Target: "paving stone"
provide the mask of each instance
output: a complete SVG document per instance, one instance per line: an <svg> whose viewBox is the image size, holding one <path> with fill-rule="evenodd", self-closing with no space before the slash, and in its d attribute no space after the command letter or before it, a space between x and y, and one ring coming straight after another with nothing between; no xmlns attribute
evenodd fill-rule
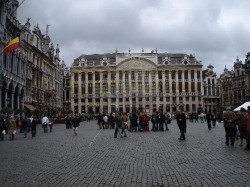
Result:
<svg viewBox="0 0 250 187"><path fill-rule="evenodd" d="M109 129L99 130L96 121L83 122L79 128L77 136L74 136L72 129L65 129L65 125L55 125L52 133L44 134L40 125L37 128L37 137L31 138L29 133L27 138L23 138L23 134L17 133L14 141L9 141L6 136L4 141L0 143L0 158L1 162L0 173L0 186L115 186L186 186L250 186L250 152L243 149L240 145L237 139L234 147L225 145L223 124L219 124L209 132L205 123L192 123L188 122L187 129L186 141L179 141L178 138L180 134L174 119L169 126L170 131L160 132L127 132L128 138L113 138L114 130Z"/></svg>

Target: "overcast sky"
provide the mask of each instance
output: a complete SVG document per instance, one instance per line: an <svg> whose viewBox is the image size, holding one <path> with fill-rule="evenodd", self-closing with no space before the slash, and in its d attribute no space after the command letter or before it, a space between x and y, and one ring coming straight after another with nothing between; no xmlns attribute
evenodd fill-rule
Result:
<svg viewBox="0 0 250 187"><path fill-rule="evenodd" d="M114 53L117 47L119 52L127 52L130 47L131 53L136 52L140 52L143 47L145 53L157 48L159 52L195 54L196 58L202 62L204 70L210 63L214 66L218 76L222 72L226 64L228 69L232 69L234 63L237 57L244 63L247 52L250 52L250 29L249 14L250 0L244 0L239 1L233 0L222 0L218 1L214 0L41 0L26 0L18 10L18 19L23 25L29 16L32 29L37 22L41 30L44 34L47 23L50 25L49 34L54 44L59 44L61 60L64 58L65 63L70 66L73 62L73 60L83 54L106 53Z"/></svg>

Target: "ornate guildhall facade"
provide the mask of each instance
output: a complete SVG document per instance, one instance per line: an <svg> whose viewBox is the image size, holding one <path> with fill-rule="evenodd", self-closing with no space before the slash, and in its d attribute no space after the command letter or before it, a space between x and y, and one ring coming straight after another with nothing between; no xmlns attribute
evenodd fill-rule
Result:
<svg viewBox="0 0 250 187"><path fill-rule="evenodd" d="M163 53L157 53L157 50L150 53L122 53L104 54L82 55L75 59L70 71L71 79L71 89L70 94L71 104L71 108L75 113L102 112L106 112L110 113L115 111L130 112L135 108L139 110L151 113L151 112L161 110L164 112L173 112L182 107L185 111L190 112L201 110L203 106L202 93L202 65L194 56L185 54Z"/></svg>

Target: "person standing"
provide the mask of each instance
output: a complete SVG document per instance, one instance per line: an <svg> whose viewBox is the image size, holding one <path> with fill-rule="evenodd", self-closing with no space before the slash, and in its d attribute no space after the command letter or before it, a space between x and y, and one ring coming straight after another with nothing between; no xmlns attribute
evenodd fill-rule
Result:
<svg viewBox="0 0 250 187"><path fill-rule="evenodd" d="M214 128L215 128L217 121L217 114L215 110L212 115L212 124Z"/></svg>
<svg viewBox="0 0 250 187"><path fill-rule="evenodd" d="M77 115L75 115L72 122L73 123L73 127L74 135L76 136L77 135L77 131L80 124L80 123L79 119Z"/></svg>
<svg viewBox="0 0 250 187"><path fill-rule="evenodd" d="M138 129L138 117L136 113L137 112L133 112L131 116L131 119L130 119L132 131L137 131Z"/></svg>
<svg viewBox="0 0 250 187"><path fill-rule="evenodd" d="M247 145L245 149L246 150L248 150L249 152L250 148L250 106L248 106L248 113L247 126L246 131L247 129Z"/></svg>
<svg viewBox="0 0 250 187"><path fill-rule="evenodd" d="M49 118L49 123L48 124L50 131L51 134L53 127L53 122L52 118L53 117Z"/></svg>
<svg viewBox="0 0 250 187"><path fill-rule="evenodd" d="M178 139L181 140L185 140L186 126L186 119L187 121L186 115L183 111L182 107L179 111L177 111L176 119L177 121L178 126L180 130L181 135L180 136Z"/></svg>
<svg viewBox="0 0 250 187"><path fill-rule="evenodd" d="M242 107L236 117L236 121L238 125L238 130L240 133L240 140L241 138L240 146L243 146L243 139L245 139L247 134L246 128L247 126L247 110Z"/></svg>
<svg viewBox="0 0 250 187"><path fill-rule="evenodd" d="M38 123L38 121L36 117L34 117L31 123L31 132L32 138L36 136L36 127Z"/></svg>
<svg viewBox="0 0 250 187"><path fill-rule="evenodd" d="M30 126L28 116L24 116L26 117L24 118L22 124L23 128L24 138L27 138L28 128Z"/></svg>
<svg viewBox="0 0 250 187"><path fill-rule="evenodd" d="M212 116L211 111L209 111L206 116L207 124L208 125L208 129L211 130L211 123L213 118L213 114Z"/></svg>
<svg viewBox="0 0 250 187"><path fill-rule="evenodd" d="M152 127L151 131L156 131L156 114L154 113L151 115L151 119Z"/></svg>
<svg viewBox="0 0 250 187"><path fill-rule="evenodd" d="M49 120L47 116L45 114L44 117L42 119L42 126L44 130L44 133L47 133L48 131L48 126Z"/></svg>
<svg viewBox="0 0 250 187"><path fill-rule="evenodd" d="M14 140L14 136L16 131L15 128L16 130L16 123L13 116L11 116L10 119L9 125L8 129L9 137L10 140Z"/></svg>
<svg viewBox="0 0 250 187"><path fill-rule="evenodd" d="M222 118L224 122L224 126L226 135L226 140L225 144L228 145L229 145L229 138L230 140L231 146L234 146L235 139L237 130L235 122L236 116L234 112L228 107L227 107L226 111L223 113Z"/></svg>
<svg viewBox="0 0 250 187"><path fill-rule="evenodd" d="M171 122L170 114L169 116L166 112L165 114L165 118L164 122L166 130L167 131L169 131L168 124L172 123Z"/></svg>
<svg viewBox="0 0 250 187"><path fill-rule="evenodd" d="M127 137L126 132L125 130L128 122L128 118L124 112L121 118L122 126L121 127L122 129L121 134L125 133L124 134L123 138L124 137Z"/></svg>
<svg viewBox="0 0 250 187"><path fill-rule="evenodd" d="M165 116L163 112L161 112L159 116L159 129L160 131L164 131L164 130Z"/></svg>
<svg viewBox="0 0 250 187"><path fill-rule="evenodd" d="M119 127L120 129L122 125L121 116L117 113L116 113L114 118L115 126L114 138L117 138L118 133L122 139L122 136L120 132Z"/></svg>
<svg viewBox="0 0 250 187"><path fill-rule="evenodd" d="M4 137L5 133L4 135L6 127L5 126L4 118L2 116L0 119L0 140L3 141L4 139Z"/></svg>

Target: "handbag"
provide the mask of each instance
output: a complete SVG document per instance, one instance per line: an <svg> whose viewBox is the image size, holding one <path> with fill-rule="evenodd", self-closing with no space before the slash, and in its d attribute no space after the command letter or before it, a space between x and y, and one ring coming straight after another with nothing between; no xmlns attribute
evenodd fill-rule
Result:
<svg viewBox="0 0 250 187"><path fill-rule="evenodd" d="M16 130L15 131L14 129L13 134L16 134Z"/></svg>
<svg viewBox="0 0 250 187"><path fill-rule="evenodd" d="M5 136L6 133L4 129L2 132L2 134L4 134Z"/></svg>

